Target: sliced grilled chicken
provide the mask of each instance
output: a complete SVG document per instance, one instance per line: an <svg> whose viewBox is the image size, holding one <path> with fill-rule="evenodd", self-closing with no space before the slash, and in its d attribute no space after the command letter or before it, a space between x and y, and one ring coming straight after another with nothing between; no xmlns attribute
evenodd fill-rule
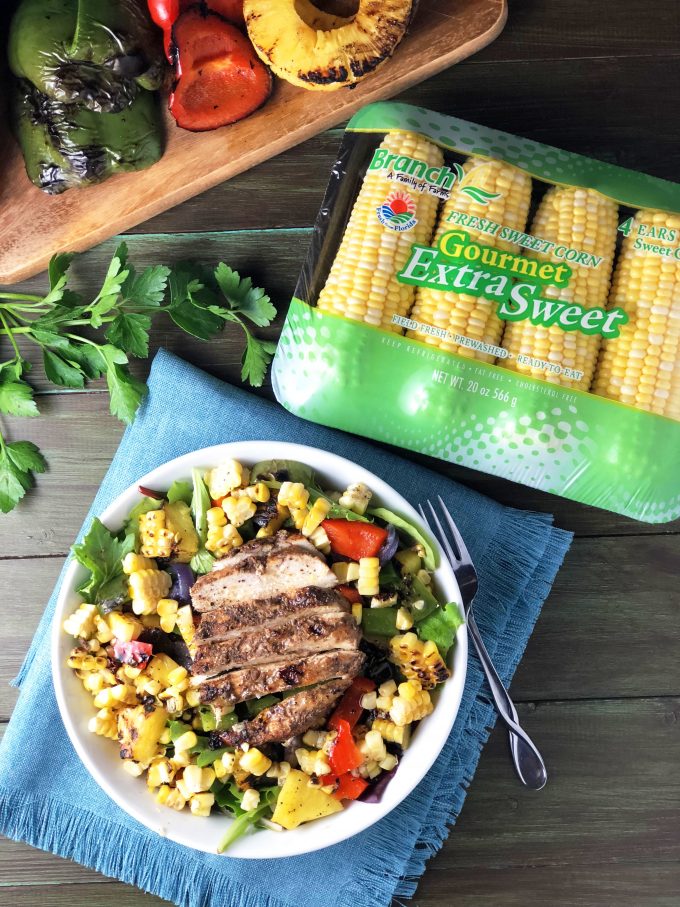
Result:
<svg viewBox="0 0 680 907"><path fill-rule="evenodd" d="M312 586L272 598L228 604L203 614L195 634L195 643L199 645L210 640L218 640L226 638L234 630L256 629L273 620L294 616L299 617L321 607L329 610L348 611L350 606L346 598L333 589L316 588Z"/></svg>
<svg viewBox="0 0 680 907"><path fill-rule="evenodd" d="M332 588L338 584L337 577L306 539L284 533L285 539L279 540L279 532L272 544L270 539L254 540L239 550L249 548L247 555L236 559L225 559L217 562L217 569L197 580L191 591L193 608L201 613L226 605L242 603L246 601L272 598L278 595L291 593L306 587Z"/></svg>
<svg viewBox="0 0 680 907"><path fill-rule="evenodd" d="M249 632L235 632L226 639L205 643L197 648L191 670L194 675L210 676L246 665L255 665L278 659L288 653L300 657L332 649L357 650L361 635L353 617L341 611L321 609L298 619L273 622L263 628L255 627Z"/></svg>
<svg viewBox="0 0 680 907"><path fill-rule="evenodd" d="M233 671L201 684L198 688L201 703L218 708L298 687L308 686L333 679L357 676L363 664L364 656L360 651L332 650L293 660L280 660L257 666L250 666Z"/></svg>
<svg viewBox="0 0 680 907"><path fill-rule="evenodd" d="M321 557L321 555L312 543L300 533L280 530L273 537L252 540L235 549L229 554L215 563L212 571L217 571L229 567L234 567L253 557L261 558L293 546L302 551Z"/></svg>
<svg viewBox="0 0 680 907"><path fill-rule="evenodd" d="M286 697L283 701L263 710L255 718L235 725L227 731L215 732L211 735L211 745L216 748L224 746L235 746L245 743L256 746L269 742L282 742L311 728L320 727L340 696L351 683L352 678L346 677Z"/></svg>

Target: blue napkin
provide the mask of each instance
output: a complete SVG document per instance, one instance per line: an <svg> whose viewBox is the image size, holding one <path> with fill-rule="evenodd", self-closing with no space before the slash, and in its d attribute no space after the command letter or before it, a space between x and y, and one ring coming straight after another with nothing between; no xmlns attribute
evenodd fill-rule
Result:
<svg viewBox="0 0 680 907"><path fill-rule="evenodd" d="M49 632L57 593L53 593L17 680L22 692L0 749L0 832L84 864L186 907L382 907L396 897L412 896L427 859L440 848L459 812L494 718L476 658L471 656L462 706L449 740L431 771L412 794L384 820L346 842L306 856L277 860L248 861L195 852L156 836L119 809L91 778L76 756L60 720L50 677ZM413 503L440 491L464 535L480 574L480 590L475 603L479 625L502 678L509 683L572 536L552 526L552 516L509 509L430 471L348 435L299 420L276 405L218 381L162 350L155 358L149 381L150 393L133 426L128 428L84 525L137 478L163 462L203 446L248 439L294 441L332 450L374 471Z"/></svg>

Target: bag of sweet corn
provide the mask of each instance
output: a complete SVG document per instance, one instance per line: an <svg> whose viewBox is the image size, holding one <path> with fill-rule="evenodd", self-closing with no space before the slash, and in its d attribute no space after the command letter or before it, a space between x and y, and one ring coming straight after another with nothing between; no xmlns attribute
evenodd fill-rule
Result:
<svg viewBox="0 0 680 907"><path fill-rule="evenodd" d="M272 369L277 400L299 416L476 469L649 522L665 522L680 515L680 185L418 108L387 102L367 106L350 120L314 230L310 251L291 304Z"/></svg>

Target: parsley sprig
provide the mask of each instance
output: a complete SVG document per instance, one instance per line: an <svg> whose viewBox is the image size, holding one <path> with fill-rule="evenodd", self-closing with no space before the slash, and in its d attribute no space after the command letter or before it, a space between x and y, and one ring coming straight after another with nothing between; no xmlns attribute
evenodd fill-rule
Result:
<svg viewBox="0 0 680 907"><path fill-rule="evenodd" d="M44 296L0 291L0 350L6 340L12 357L0 363L0 414L32 418L39 415L33 389L27 379L31 365L21 355L19 341L28 341L41 349L45 376L58 387L83 388L88 381L106 376L112 413L125 423L132 422L147 390L147 386L128 371L131 358L147 358L149 351L149 332L153 319L163 313L185 332L208 342L229 323L239 324L245 333L245 349L242 361L242 380L256 387L262 384L276 344L256 337L249 326L268 327L277 312L265 292L222 262L212 271L190 262L182 262L172 268L157 264L138 273L128 258L126 243L121 243L114 253L99 291L90 302L68 286L69 268L75 255L64 252L53 257L48 268L49 289ZM28 441L8 442L0 430L0 511L6 513L13 509L33 484L34 474L45 471L46 461L36 446Z"/></svg>

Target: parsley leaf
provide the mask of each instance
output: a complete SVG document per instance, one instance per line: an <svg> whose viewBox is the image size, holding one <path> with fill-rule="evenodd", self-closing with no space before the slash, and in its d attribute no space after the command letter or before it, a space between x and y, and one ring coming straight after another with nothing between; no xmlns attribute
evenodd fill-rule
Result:
<svg viewBox="0 0 680 907"><path fill-rule="evenodd" d="M130 273L125 267L127 256L127 245L123 242L118 247L109 265L102 287L92 303L88 308L91 314L91 323L94 328L100 327L103 322L103 317L116 306L123 286Z"/></svg>
<svg viewBox="0 0 680 907"><path fill-rule="evenodd" d="M107 367L106 374L110 398L110 412L128 425L133 421L136 413L147 391L146 383L140 381L131 375L127 367L127 356L115 346L108 344L99 349L106 362Z"/></svg>
<svg viewBox="0 0 680 907"><path fill-rule="evenodd" d="M124 298L123 304L128 306L157 308L163 303L169 276L171 272L170 268L160 265L147 268L139 276L131 265L128 269L129 273L127 278L122 286L121 291Z"/></svg>
<svg viewBox="0 0 680 907"><path fill-rule="evenodd" d="M142 359L148 357L149 335L149 330L151 326L151 318L146 314L122 313L113 320L105 335L109 341L129 354Z"/></svg>
<svg viewBox="0 0 680 907"><path fill-rule="evenodd" d="M254 337L246 327L242 325L246 333L246 347L242 361L242 367L241 376L242 380L247 381L254 387L259 387L263 384L267 368L276 350L276 343L271 341L263 341Z"/></svg>
<svg viewBox="0 0 680 907"><path fill-rule="evenodd" d="M21 380L23 365L21 361L7 363L0 367L0 413L24 417L33 417L39 415L38 410L33 398L33 389L25 382Z"/></svg>
<svg viewBox="0 0 680 907"><path fill-rule="evenodd" d="M100 520L95 518L88 532L82 542L73 546L72 551L75 558L91 574L77 589L87 602L99 603L110 600L124 601L128 598L127 591L128 580L122 569L122 562L127 553L134 550L135 542L134 535L128 534L121 540L108 530Z"/></svg>
<svg viewBox="0 0 680 907"><path fill-rule="evenodd" d="M46 377L56 385L74 388L80 388L84 387L84 376L79 366L68 361L56 352L49 349L43 349L43 361Z"/></svg>
<svg viewBox="0 0 680 907"><path fill-rule="evenodd" d="M9 513L24 496L26 492L33 484L32 472L41 473L45 471L46 465L44 458L34 443L24 441L5 443L0 435L0 512Z"/></svg>
<svg viewBox="0 0 680 907"><path fill-rule="evenodd" d="M215 270L214 274L217 282L232 311L237 312L246 317L258 327L268 326L276 316L276 310L269 297L262 288L253 287L251 277L241 278L237 272L221 262Z"/></svg>

